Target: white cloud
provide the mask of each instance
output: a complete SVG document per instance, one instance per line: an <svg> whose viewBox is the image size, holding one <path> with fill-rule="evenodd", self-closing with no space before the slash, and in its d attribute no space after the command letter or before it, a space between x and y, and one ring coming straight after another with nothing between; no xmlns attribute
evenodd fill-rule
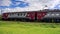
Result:
<svg viewBox="0 0 60 34"><path fill-rule="evenodd" d="M48 6L51 6L48 8L52 9L56 9L54 8L58 3L59 5L60 0L55 0L49 4L52 4Z"/></svg>
<svg viewBox="0 0 60 34"><path fill-rule="evenodd" d="M43 10L41 9L48 8L46 9L50 8L48 9L53 9L55 5L57 5L58 4L60 0L21 0L22 1L29 2L30 4L30 6L25 8L15 7L17 8L11 9L13 8L8 8L4 9L5 11L3 12L14 12L19 11L17 12L22 11L32 11ZM9 6L10 2L11 4L10 0L4 0L2 5L7 6ZM45 7L46 4L48 7ZM7 3L6 4L6 2L7 2ZM19 0L19 1L20 1L20 0Z"/></svg>
<svg viewBox="0 0 60 34"><path fill-rule="evenodd" d="M1 0L0 2L0 6L9 6L11 2L9 1L11 0Z"/></svg>

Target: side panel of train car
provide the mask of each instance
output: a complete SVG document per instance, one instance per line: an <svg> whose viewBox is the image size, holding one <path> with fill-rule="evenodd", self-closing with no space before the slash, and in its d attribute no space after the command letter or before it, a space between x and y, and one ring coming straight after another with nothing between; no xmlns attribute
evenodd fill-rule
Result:
<svg viewBox="0 0 60 34"><path fill-rule="evenodd" d="M13 12L9 13L3 13L2 15L2 19L6 19L4 20L11 19L20 19L25 20L26 19L31 20L35 20L35 13L33 12Z"/></svg>
<svg viewBox="0 0 60 34"><path fill-rule="evenodd" d="M2 18L5 19L11 18L14 19L12 18L16 19L14 18L20 19L22 19L25 20L23 19L34 20L42 21L40 20L50 22L54 21L55 22L59 22L60 20L60 12L54 12L50 11L52 12L17 12L7 13L3 13Z"/></svg>
<svg viewBox="0 0 60 34"><path fill-rule="evenodd" d="M58 12L46 12L48 13L44 16L43 20L45 21L52 22L60 22L60 12L56 11Z"/></svg>
<svg viewBox="0 0 60 34"><path fill-rule="evenodd" d="M37 19L38 21L49 22L60 22L60 12L57 11L57 12L52 11L54 12L51 11L49 12L37 12Z"/></svg>
<svg viewBox="0 0 60 34"><path fill-rule="evenodd" d="M38 21L42 20L47 13L48 12L37 12L37 20L40 20Z"/></svg>

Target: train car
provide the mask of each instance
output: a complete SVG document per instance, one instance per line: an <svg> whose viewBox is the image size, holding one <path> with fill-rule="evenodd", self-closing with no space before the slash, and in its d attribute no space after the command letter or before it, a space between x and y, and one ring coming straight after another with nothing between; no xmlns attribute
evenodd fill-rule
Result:
<svg viewBox="0 0 60 34"><path fill-rule="evenodd" d="M36 20L34 21L38 20L37 21L50 22L60 22L60 10L54 9L55 10L44 9L46 10L37 11L33 11L21 12L11 12L3 13L2 15L2 19L6 19L4 20L10 19L15 20L15 19L27 21L29 20L33 21Z"/></svg>
<svg viewBox="0 0 60 34"><path fill-rule="evenodd" d="M35 12L31 11L33 12L11 12L3 13L2 16L3 21L4 20L9 20L7 19L12 20L24 20L22 21L31 20L35 20Z"/></svg>
<svg viewBox="0 0 60 34"><path fill-rule="evenodd" d="M56 9L52 10L46 10L47 13L46 14L43 18L43 21L52 22L60 22L60 10L59 9Z"/></svg>
<svg viewBox="0 0 60 34"><path fill-rule="evenodd" d="M36 20L42 20L44 22L60 22L60 10L58 9L51 10L53 9L49 10L51 9L44 9L46 10L42 10L42 11L37 13L37 17L40 17Z"/></svg>

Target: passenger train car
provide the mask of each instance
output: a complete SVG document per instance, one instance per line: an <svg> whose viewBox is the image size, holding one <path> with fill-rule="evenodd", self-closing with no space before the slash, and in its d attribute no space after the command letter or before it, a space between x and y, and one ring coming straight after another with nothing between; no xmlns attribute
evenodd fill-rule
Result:
<svg viewBox="0 0 60 34"><path fill-rule="evenodd" d="M60 10L56 9L53 10L51 9L52 10L46 9L42 10L36 11L30 11L18 12L11 12L3 13L2 15L2 19L7 20L8 19L13 20L18 19L16 20L21 20L28 21L29 20L33 21L37 21L50 22L60 22Z"/></svg>

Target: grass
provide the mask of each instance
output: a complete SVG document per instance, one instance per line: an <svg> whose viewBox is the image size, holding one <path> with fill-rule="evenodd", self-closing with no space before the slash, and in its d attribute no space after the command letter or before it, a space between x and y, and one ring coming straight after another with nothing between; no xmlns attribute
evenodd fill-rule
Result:
<svg viewBox="0 0 60 34"><path fill-rule="evenodd" d="M14 21L0 21L0 34L60 34L60 23L45 23L33 22L26 22Z"/></svg>

